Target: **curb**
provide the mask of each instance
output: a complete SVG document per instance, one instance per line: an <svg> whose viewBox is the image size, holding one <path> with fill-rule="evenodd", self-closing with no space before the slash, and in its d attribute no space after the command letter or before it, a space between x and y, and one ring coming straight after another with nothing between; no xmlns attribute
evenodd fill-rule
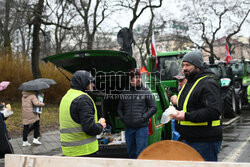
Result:
<svg viewBox="0 0 250 167"><path fill-rule="evenodd" d="M241 117L239 116L236 117L231 119L226 122L223 122L222 124L223 126L227 126L234 122L235 121Z"/></svg>

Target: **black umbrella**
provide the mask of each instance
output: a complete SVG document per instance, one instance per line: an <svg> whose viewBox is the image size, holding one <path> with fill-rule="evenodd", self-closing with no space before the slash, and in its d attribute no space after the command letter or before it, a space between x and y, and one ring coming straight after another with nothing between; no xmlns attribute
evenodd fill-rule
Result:
<svg viewBox="0 0 250 167"><path fill-rule="evenodd" d="M53 85L57 84L53 79L45 78L40 78L32 80L35 81L44 82L47 83L49 85Z"/></svg>
<svg viewBox="0 0 250 167"><path fill-rule="evenodd" d="M27 91L36 91L46 89L50 87L47 83L43 82L37 81L32 80L32 81L25 82L21 84L21 85L18 89L18 90Z"/></svg>

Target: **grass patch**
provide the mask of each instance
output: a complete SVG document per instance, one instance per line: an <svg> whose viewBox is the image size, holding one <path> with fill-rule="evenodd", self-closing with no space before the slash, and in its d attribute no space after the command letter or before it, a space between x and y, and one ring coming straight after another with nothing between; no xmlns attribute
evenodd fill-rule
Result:
<svg viewBox="0 0 250 167"><path fill-rule="evenodd" d="M0 81L9 81L11 82L7 89L0 91L0 102L10 103L15 114L12 115L5 121L11 138L22 137L23 126L22 121L21 91L18 90L18 88L22 83L33 79L31 67L31 60L27 58L27 56L20 54L13 54L5 55L0 52ZM51 85L50 89L43 90L45 97L44 101L45 103L45 107L43 107L43 112L40 118L40 129L41 133L48 131L52 131L59 128L59 115L58 109L60 101L63 96L67 91L70 87L70 83L65 77L53 64L40 61L39 67L43 78L49 78L53 79L58 83L55 85ZM73 75L63 70L62 70L69 78Z"/></svg>
<svg viewBox="0 0 250 167"><path fill-rule="evenodd" d="M26 56L19 54L3 55L2 56L0 52L0 81L9 81L11 82L7 89L0 92L0 101L5 101L6 103L21 102L21 91L18 90L18 88L22 83L33 79L31 67L31 62ZM43 90L45 95L45 99L44 99L46 104L59 104L61 99L70 87L70 83L65 77L53 64L49 63L44 63L42 60L39 65L41 73L43 78L48 78L53 79L58 83L55 85L53 85L48 89ZM72 74L63 70L62 71L71 79Z"/></svg>
<svg viewBox="0 0 250 167"><path fill-rule="evenodd" d="M45 105L47 106L43 107L43 112L40 117L40 131L41 133L56 130L60 129L59 128L59 106L57 105ZM12 104L11 104L13 112L14 112L5 122L11 138L22 137L23 126L22 121L22 108L21 103L14 103Z"/></svg>

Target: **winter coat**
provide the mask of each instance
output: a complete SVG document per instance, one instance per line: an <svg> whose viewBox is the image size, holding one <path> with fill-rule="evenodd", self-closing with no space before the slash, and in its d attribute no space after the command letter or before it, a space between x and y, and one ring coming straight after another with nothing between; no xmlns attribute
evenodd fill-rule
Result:
<svg viewBox="0 0 250 167"><path fill-rule="evenodd" d="M102 125L98 123L95 123L94 114L95 116L95 111L93 103L90 98L86 95L81 95L73 100L70 107L70 114L73 120L77 123L82 125L82 130L89 135L97 135L101 133L103 129ZM85 89L88 84L90 84L90 82L93 78L90 76L84 73L84 74L80 72L81 73L74 74L70 83L72 89L80 90L81 91L89 94L91 93L85 90Z"/></svg>
<svg viewBox="0 0 250 167"><path fill-rule="evenodd" d="M14 153L13 150L13 149L10 142L9 143L8 137L5 131L4 120L3 122L2 114L0 114L0 158L4 158L4 157L5 154L9 154Z"/></svg>
<svg viewBox="0 0 250 167"><path fill-rule="evenodd" d="M38 114L34 113L34 106L41 107L45 106L44 105L44 103L39 102L34 92L27 92L23 91L22 94L22 111L23 125L26 125L31 124L37 121L39 118Z"/></svg>
<svg viewBox="0 0 250 167"><path fill-rule="evenodd" d="M124 123L127 128L137 128L144 127L148 126L148 122L149 118L153 116L157 111L157 106L154 98L150 90L142 86L134 87L131 86L130 90L126 91L123 91L120 95L120 100L118 105L118 109L117 111L120 117L120 118Z"/></svg>
<svg viewBox="0 0 250 167"><path fill-rule="evenodd" d="M220 120L222 113L222 104L220 94L220 87L218 83L214 78L214 73L209 69L205 67L199 73L199 74L191 78L188 78L188 81L182 91L178 101L178 110L183 110L183 105L187 95L191 88L198 79L206 75L210 76L203 79L199 81L199 82L195 87L190 95L187 105L187 111L185 114L185 121L190 121L196 123L204 122L208 122L210 124L206 126L193 126L177 125L176 129L181 135L183 139L189 142L214 142L222 140L222 126L211 126L211 122L215 120Z"/></svg>

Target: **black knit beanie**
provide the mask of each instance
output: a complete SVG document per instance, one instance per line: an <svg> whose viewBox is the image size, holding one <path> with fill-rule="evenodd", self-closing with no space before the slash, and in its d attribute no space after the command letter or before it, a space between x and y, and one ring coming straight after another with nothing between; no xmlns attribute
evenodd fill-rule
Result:
<svg viewBox="0 0 250 167"><path fill-rule="evenodd" d="M192 51L184 55L183 60L181 61L186 62L187 62L199 68L200 70L203 66L203 62L204 64L202 53L198 50L194 51Z"/></svg>

